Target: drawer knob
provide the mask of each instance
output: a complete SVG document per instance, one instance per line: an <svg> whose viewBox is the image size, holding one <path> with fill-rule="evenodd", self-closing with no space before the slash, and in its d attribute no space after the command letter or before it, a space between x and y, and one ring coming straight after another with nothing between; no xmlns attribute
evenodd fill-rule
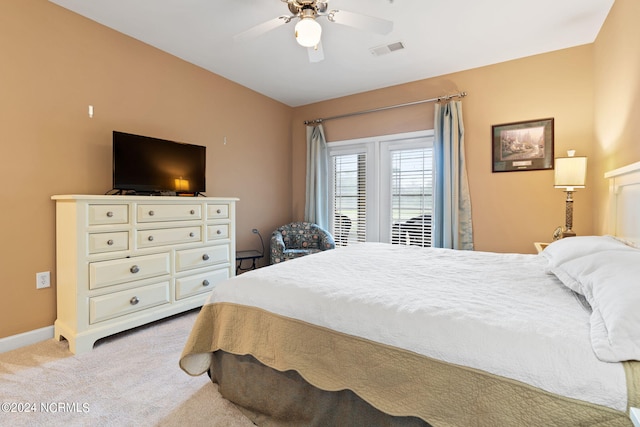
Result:
<svg viewBox="0 0 640 427"><path fill-rule="evenodd" d="M220 235L221 233L222 235L222 232L219 228L216 232L216 234Z"/></svg>
<svg viewBox="0 0 640 427"><path fill-rule="evenodd" d="M131 305L135 305L139 303L139 300L137 296L135 296L130 299L130 303Z"/></svg>
<svg viewBox="0 0 640 427"><path fill-rule="evenodd" d="M216 212L217 214L221 214L221 209L217 209Z"/></svg>
<svg viewBox="0 0 640 427"><path fill-rule="evenodd" d="M192 237L196 236L195 235L195 233L194 232L190 232L189 236Z"/></svg>
<svg viewBox="0 0 640 427"><path fill-rule="evenodd" d="M149 216L154 216L155 214L156 213L152 210L148 212Z"/></svg>
<svg viewBox="0 0 640 427"><path fill-rule="evenodd" d="M138 266L136 265L134 265L130 268L130 272L134 274L139 272L140 270Z"/></svg>
<svg viewBox="0 0 640 427"><path fill-rule="evenodd" d="M205 279L204 281L203 279L202 285L205 287L210 285L210 282L209 281Z"/></svg>
<svg viewBox="0 0 640 427"><path fill-rule="evenodd" d="M195 214L195 210L191 209L193 210L190 210L190 214L193 215Z"/></svg>
<svg viewBox="0 0 640 427"><path fill-rule="evenodd" d="M110 218L113 217L113 213L112 211L108 211L106 214L106 216Z"/></svg>
<svg viewBox="0 0 640 427"><path fill-rule="evenodd" d="M114 241L111 239L110 238L107 242L107 245L111 246L112 244L113 246Z"/></svg>
<svg viewBox="0 0 640 427"><path fill-rule="evenodd" d="M204 254L202 257L203 260L206 261L210 259L209 255L208 254Z"/></svg>
<svg viewBox="0 0 640 427"><path fill-rule="evenodd" d="M154 239L154 238L151 234L148 238L148 241L153 241Z"/></svg>

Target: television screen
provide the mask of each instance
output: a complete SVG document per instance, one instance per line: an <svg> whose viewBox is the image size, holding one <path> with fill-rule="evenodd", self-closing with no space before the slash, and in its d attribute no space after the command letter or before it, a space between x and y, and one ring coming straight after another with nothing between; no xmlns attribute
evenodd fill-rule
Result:
<svg viewBox="0 0 640 427"><path fill-rule="evenodd" d="M165 193L188 194L196 194L205 192L205 185L206 147L120 132L113 130L113 188L125 194L161 194Z"/></svg>

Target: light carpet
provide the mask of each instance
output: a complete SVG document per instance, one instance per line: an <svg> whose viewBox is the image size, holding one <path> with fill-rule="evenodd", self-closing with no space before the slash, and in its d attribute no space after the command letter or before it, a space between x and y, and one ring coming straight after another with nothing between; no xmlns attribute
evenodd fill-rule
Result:
<svg viewBox="0 0 640 427"><path fill-rule="evenodd" d="M207 426L241 427L254 425L237 408L218 393L217 385L212 383L207 375L192 378L179 368L178 363L184 344L197 314L195 310L100 340L91 352L75 355L70 352L66 341L59 342L53 339L12 351L0 354L0 425L23 426Z"/></svg>

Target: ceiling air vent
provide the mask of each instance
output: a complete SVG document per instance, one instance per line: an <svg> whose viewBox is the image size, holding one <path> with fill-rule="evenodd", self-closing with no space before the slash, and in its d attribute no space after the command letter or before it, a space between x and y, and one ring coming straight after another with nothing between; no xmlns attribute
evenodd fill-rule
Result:
<svg viewBox="0 0 640 427"><path fill-rule="evenodd" d="M375 56L379 56L391 53L392 52L404 49L405 47L402 42L395 42L389 44L370 48L370 52Z"/></svg>

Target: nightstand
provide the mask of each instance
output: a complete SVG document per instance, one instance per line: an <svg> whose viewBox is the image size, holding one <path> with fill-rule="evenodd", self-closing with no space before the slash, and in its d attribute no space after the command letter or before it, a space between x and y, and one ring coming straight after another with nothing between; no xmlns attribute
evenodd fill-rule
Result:
<svg viewBox="0 0 640 427"><path fill-rule="evenodd" d="M542 252L549 244L550 243L540 242L534 242L534 245L538 253Z"/></svg>

